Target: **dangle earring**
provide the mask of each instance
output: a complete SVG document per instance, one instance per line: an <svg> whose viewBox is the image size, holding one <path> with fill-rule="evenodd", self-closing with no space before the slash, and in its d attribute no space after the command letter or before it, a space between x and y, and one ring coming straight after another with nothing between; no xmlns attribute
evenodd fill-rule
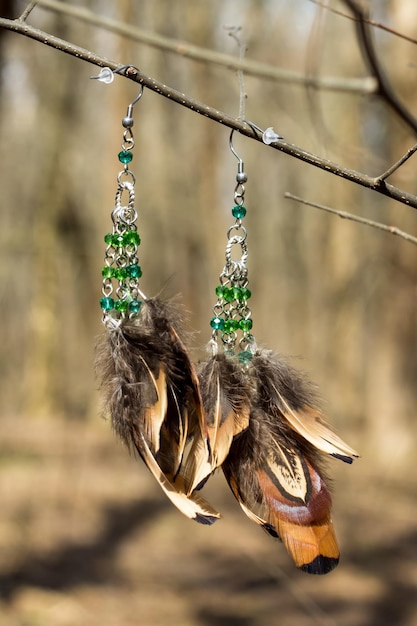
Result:
<svg viewBox="0 0 417 626"><path fill-rule="evenodd" d="M248 301L251 295L248 285L246 230L242 223L246 213L244 202L246 175L243 162L234 149L232 141L233 130L230 135L229 147L239 161L234 198L235 204L231 212L236 222L227 230L226 263L220 275L220 285L215 289L218 299L214 307L214 316L211 320L212 336L209 346L212 356L200 366L198 376L203 408L207 425L210 454L208 458L202 445L196 440L186 461L181 468L180 477L185 477L186 482L191 489L200 488L209 477L226 459L234 438L249 426L251 384L244 371L255 350L254 338L251 334L252 322ZM233 259L237 248L241 257L237 260Z"/></svg>
<svg viewBox="0 0 417 626"><path fill-rule="evenodd" d="M133 133L133 107L143 95L142 85L139 94L128 107L126 116L122 119L123 133L122 149L117 156L124 168L118 173L115 206L111 214L113 229L103 237L106 245L104 260L101 306L103 315L102 320L106 330L97 348L96 368L104 390L107 411L111 417L113 428L129 448L139 454L167 496L188 517L204 524L212 524L220 515L197 494L192 493L191 483L195 483L194 476L177 478L186 452L187 442L198 442L202 464L210 458L206 423L202 407L197 375L183 342L181 316L173 305L156 298L147 298L138 284L142 274L138 256L140 238L137 228L137 212L135 206L135 176L129 168L135 145ZM114 72L105 67L96 78L106 83L111 83L116 72L131 77L137 76L138 70L131 66L122 66ZM197 464L194 471L200 471Z"/></svg>
<svg viewBox="0 0 417 626"><path fill-rule="evenodd" d="M251 359L254 349L254 339L251 333L252 326L251 311L248 306L248 301L251 296L251 292L248 288L248 271L246 266L248 255L246 240L247 232L242 223L247 211L244 205L245 188L244 184L247 180L247 175L244 171L244 163L235 150L232 141L234 131L232 130L229 140L229 147L238 160L238 169L234 194L234 205L231 212L236 221L227 231L227 243L225 255L225 265L219 277L220 284L216 289L216 294L218 298L213 310L215 315L211 320L210 324L213 330L211 343L214 354L218 352L219 334L225 355L234 356L237 346L239 360L244 363ZM233 252L237 248L240 253L240 259L234 261ZM237 344L239 331L241 336Z"/></svg>
<svg viewBox="0 0 417 626"><path fill-rule="evenodd" d="M199 371L200 387L212 450L211 471L221 465L228 484L246 515L274 537L281 539L298 568L312 574L326 574L338 564L339 552L330 515L331 500L322 466L320 452L350 463L358 454L329 429L317 407L311 385L302 374L290 367L284 359L258 347L252 334L252 320L248 302L251 294L248 287L246 230L241 221L246 215L244 200L246 176L242 160L233 148L232 133L230 137L230 149L239 160L232 214L236 221L229 229L225 265L220 275L220 284L216 289L217 300L211 321L212 335L209 345L212 355ZM240 250L240 259L233 259L233 248Z"/></svg>

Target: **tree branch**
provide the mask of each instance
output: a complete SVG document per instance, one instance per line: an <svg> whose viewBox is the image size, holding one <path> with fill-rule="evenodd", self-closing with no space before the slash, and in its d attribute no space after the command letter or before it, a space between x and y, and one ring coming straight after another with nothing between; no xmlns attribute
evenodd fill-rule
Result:
<svg viewBox="0 0 417 626"><path fill-rule="evenodd" d="M413 244L417 245L417 238L397 228L397 227L384 224L343 211L337 210L321 204L316 203L303 199L288 192L284 193L285 198L296 201L305 205L325 211L336 215L341 218L357 222L398 236Z"/></svg>
<svg viewBox="0 0 417 626"><path fill-rule="evenodd" d="M417 197L403 190L363 173L349 169L300 148L281 139L272 143L269 147L285 153L308 164L338 176L361 186L375 191L389 198L417 209ZM262 132L247 122L240 121L229 115L194 99L146 75L140 71L133 71L128 67L121 74L159 94L194 112L209 118L240 133L245 136L258 141L262 143ZM0 27L7 29L38 41L55 49L100 67L107 66L114 70L122 65L50 34L30 26L23 21L0 18Z"/></svg>
<svg viewBox="0 0 417 626"><path fill-rule="evenodd" d="M405 154L395 163L387 170L382 174L375 178L375 183L378 183L384 181L403 165L417 150L417 143L413 147L408 150L406 154Z"/></svg>
<svg viewBox="0 0 417 626"><path fill-rule="evenodd" d="M417 39L400 32L386 25L371 19L364 17L363 21L364 21L369 25L389 33L390 34L414 44L417 44ZM336 9L326 3L319 0L309 0L314 4L330 12L347 19L354 21L358 21L357 17Z"/></svg>
<svg viewBox="0 0 417 626"><path fill-rule="evenodd" d="M367 12L360 4L357 0L344 0L345 4L351 9L356 19L357 36L362 48L365 60L370 68L372 73L376 79L378 84L377 92L406 124L417 134L417 120L399 99L393 89L387 76L380 63L375 48Z"/></svg>
<svg viewBox="0 0 417 626"><path fill-rule="evenodd" d="M224 54L170 38L135 27L113 19L98 15L82 7L69 5L55 0L38 0L37 5L42 8L64 14L147 45L197 61L221 66L263 79L326 90L348 92L362 94L371 94L376 92L377 83L374 78L347 78L331 77L311 78L298 73L255 61Z"/></svg>
<svg viewBox="0 0 417 626"><path fill-rule="evenodd" d="M18 19L21 21L26 21L26 20L32 11L33 10L35 9L37 2L35 1L33 1L29 3L23 12Z"/></svg>

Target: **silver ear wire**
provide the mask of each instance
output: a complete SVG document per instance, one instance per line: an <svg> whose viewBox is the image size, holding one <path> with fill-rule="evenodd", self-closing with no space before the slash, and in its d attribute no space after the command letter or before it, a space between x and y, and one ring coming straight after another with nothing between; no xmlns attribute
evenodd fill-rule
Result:
<svg viewBox="0 0 417 626"><path fill-rule="evenodd" d="M111 84L114 79L114 74L120 73L126 70L132 70L136 72L136 73L140 71L135 66L129 65L123 65L114 70L108 67L102 68L99 74L95 76L90 76L91 79L96 79L106 84ZM135 99L128 105L126 116L123 118L122 123L123 127L127 128L131 128L134 124L133 117L133 106L139 101L143 94L144 89L144 85L141 83L139 93Z"/></svg>
<svg viewBox="0 0 417 626"><path fill-rule="evenodd" d="M232 129L229 139L229 147L231 151L238 160L238 172L236 176L236 180L238 184L246 183L247 179L247 175L244 171L244 163L243 161L236 151L233 145L233 137L234 129Z"/></svg>

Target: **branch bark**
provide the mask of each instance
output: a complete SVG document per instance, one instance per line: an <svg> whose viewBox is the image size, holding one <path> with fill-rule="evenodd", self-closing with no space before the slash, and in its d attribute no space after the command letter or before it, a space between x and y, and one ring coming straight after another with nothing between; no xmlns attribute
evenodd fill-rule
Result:
<svg viewBox="0 0 417 626"><path fill-rule="evenodd" d="M369 67L378 84L377 92L400 118L417 134L417 120L400 100L392 87L388 77L382 67L377 53L375 47L369 22L368 12L361 5L357 0L344 0L345 4L349 7L356 19L356 24L357 36L362 49L365 61Z"/></svg>
<svg viewBox="0 0 417 626"><path fill-rule="evenodd" d="M283 197L317 209L336 215L341 218L353 221L398 236L415 245L417 245L417 238L394 226L385 224L361 217L348 212L339 210L301 198L290 193L286 192Z"/></svg>
<svg viewBox="0 0 417 626"><path fill-rule="evenodd" d="M37 0L37 6L69 16L128 38L196 61L218 65L262 79L332 91L348 92L362 94L371 94L376 92L377 84L374 78L370 77L365 78L331 77L312 78L299 73L259 62L213 51L181 41L176 40L123 23L113 19L98 15L83 7L74 6L55 0Z"/></svg>
<svg viewBox="0 0 417 626"><path fill-rule="evenodd" d="M380 179L368 175L342 166L280 139L269 145L271 149L278 150L306 163L381 194L391 199L417 209L417 197ZM138 70L134 71L126 65L127 69L120 74L134 81L190 110L236 131L245 136L262 143L262 132L247 122L239 120L219 110L192 98L160 82ZM10 20L0 17L0 27L33 39L43 44L99 67L109 66L113 71L125 64L118 63L45 32L35 28L20 20Z"/></svg>

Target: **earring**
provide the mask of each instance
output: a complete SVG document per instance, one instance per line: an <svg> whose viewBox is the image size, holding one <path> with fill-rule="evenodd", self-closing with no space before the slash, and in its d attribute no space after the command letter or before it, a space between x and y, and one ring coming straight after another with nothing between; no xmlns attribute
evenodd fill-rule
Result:
<svg viewBox="0 0 417 626"><path fill-rule="evenodd" d="M96 367L105 395L106 408L111 417L113 428L130 449L139 454L169 499L188 517L202 523L211 524L219 517L218 513L190 488L190 483L196 482L192 474L177 481L177 476L189 442L197 441L203 464L209 457L207 426L203 413L197 375L182 339L181 316L173 305L156 298L147 298L139 285L142 273L138 257L140 238L137 228L137 212L135 208L135 176L129 168L135 144L133 133L133 107L143 95L142 85L139 94L128 107L126 116L122 119L123 131L122 149L117 156L124 168L118 173L115 206L111 214L113 228L104 238L106 247L102 272L102 296L100 303L103 315L102 320L106 330L98 345ZM106 67L96 78L108 83L112 82L114 73L125 71L126 76L135 76L138 70L130 66L121 66L114 72ZM194 472L200 472L196 464Z"/></svg>
<svg viewBox="0 0 417 626"><path fill-rule="evenodd" d="M258 348L252 333L252 319L248 301L251 295L248 285L246 230L242 223L246 213L244 197L247 178L242 160L237 154L232 144L233 130L230 136L230 149L239 160L232 212L235 222L227 232L226 260L216 290L217 300L211 321L212 337L209 346L213 354L199 371L202 401L206 416L212 453L211 470L221 465L228 484L246 515L274 537L281 539L298 568L312 574L326 574L338 564L339 551L331 518L331 497L327 487L320 452L350 463L358 454L329 429L317 407L311 385L304 376L270 351Z"/></svg>

